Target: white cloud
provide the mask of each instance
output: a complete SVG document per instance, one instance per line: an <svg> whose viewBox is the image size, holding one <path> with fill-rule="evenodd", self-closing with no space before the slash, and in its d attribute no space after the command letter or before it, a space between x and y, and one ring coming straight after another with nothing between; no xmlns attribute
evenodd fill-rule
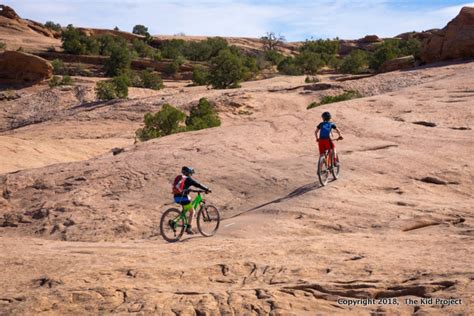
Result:
<svg viewBox="0 0 474 316"><path fill-rule="evenodd" d="M260 1L254 0L237 1L227 0L161 0L157 1L147 0L103 0L99 1L87 0L4 0L5 4L12 6L21 16L42 22L51 20L65 25L71 23L77 26L108 28L117 26L121 29L130 31L136 23L148 26L151 34L172 34L183 32L189 35L210 35L259 37L267 31L274 31L285 35L288 40L303 40L311 35L317 37L359 38L367 34L376 34L383 37L396 35L402 32L444 27L459 11L462 5L433 8L429 5L402 5L398 2L383 0L339 0L333 1L325 0L315 1L297 0L293 1L273 0ZM464 5L474 6L473 2Z"/></svg>

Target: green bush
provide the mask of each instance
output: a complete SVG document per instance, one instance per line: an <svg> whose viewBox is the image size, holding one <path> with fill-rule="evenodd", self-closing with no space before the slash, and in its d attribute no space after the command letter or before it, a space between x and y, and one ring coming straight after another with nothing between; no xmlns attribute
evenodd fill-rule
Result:
<svg viewBox="0 0 474 316"><path fill-rule="evenodd" d="M146 26L142 25L135 25L133 28L132 33L135 34L142 35L146 37L149 37L150 35L148 32L148 28Z"/></svg>
<svg viewBox="0 0 474 316"><path fill-rule="evenodd" d="M266 60L271 62L274 65L279 65L285 58L285 56L278 52L274 50L270 50L265 52L265 58Z"/></svg>
<svg viewBox="0 0 474 316"><path fill-rule="evenodd" d="M303 72L303 73L313 75L317 73L325 64L325 63L322 59L320 54L309 51L302 51L300 54L295 57L295 62Z"/></svg>
<svg viewBox="0 0 474 316"><path fill-rule="evenodd" d="M370 57L369 63L370 69L378 70L383 63L389 60L399 57L402 51L399 48L399 40L385 40L382 44L378 45L376 49Z"/></svg>
<svg viewBox="0 0 474 316"><path fill-rule="evenodd" d="M154 61L156 61L157 62L162 60L162 55L160 50L155 50L152 57Z"/></svg>
<svg viewBox="0 0 474 316"><path fill-rule="evenodd" d="M195 86L196 85L207 85L209 80L209 71L204 67L200 65L198 65L193 69L192 80Z"/></svg>
<svg viewBox="0 0 474 316"><path fill-rule="evenodd" d="M51 88L58 86L62 85L61 84L61 77L59 76L53 76L49 81L48 83Z"/></svg>
<svg viewBox="0 0 474 316"><path fill-rule="evenodd" d="M97 82L95 90L97 99L102 100L109 100L121 98L126 98L128 95L128 83L129 85L128 79L124 76L119 76L121 77L116 77L111 80L101 81Z"/></svg>
<svg viewBox="0 0 474 316"><path fill-rule="evenodd" d="M54 31L59 32L61 31L61 25L59 23L55 23L51 21L47 21L44 25L45 27Z"/></svg>
<svg viewBox="0 0 474 316"><path fill-rule="evenodd" d="M159 74L150 70L144 70L139 73L139 76L141 80L141 87L156 90L163 88L163 81L159 75Z"/></svg>
<svg viewBox="0 0 474 316"><path fill-rule="evenodd" d="M180 68L180 64L179 60L175 60L173 61L167 65L166 66L164 70L164 73L169 76L175 75L179 70Z"/></svg>
<svg viewBox="0 0 474 316"><path fill-rule="evenodd" d="M339 95L333 96L324 96L319 103L313 102L307 106L307 109L313 108L320 105L338 102L349 100L362 97L362 95L357 91L351 90L343 93Z"/></svg>
<svg viewBox="0 0 474 316"><path fill-rule="evenodd" d="M286 75L290 75L295 76L304 74L303 73L303 71L297 63L294 57L287 57L282 61L280 62L277 68L279 72Z"/></svg>
<svg viewBox="0 0 474 316"><path fill-rule="evenodd" d="M339 49L339 39L335 38L337 39L332 40L328 39L324 40L323 39L315 40L308 40L304 43L300 49L300 52L310 52L315 53L320 55L320 59L323 61L324 65L328 65L331 59L338 53Z"/></svg>
<svg viewBox="0 0 474 316"><path fill-rule="evenodd" d="M151 58L154 54L154 49L142 40L136 39L135 38L132 42L132 45L135 52L141 57L149 57Z"/></svg>
<svg viewBox="0 0 474 316"><path fill-rule="evenodd" d="M215 88L219 89L234 88L239 87L239 83L243 80L244 76L242 61L240 57L229 49L225 49L220 51L218 56L212 59L211 64L211 68L209 74L209 83Z"/></svg>
<svg viewBox="0 0 474 316"><path fill-rule="evenodd" d="M112 79L112 82L115 88L116 94L118 98L124 99L128 97L128 88L131 84L130 79L125 75L119 75L121 76L117 76Z"/></svg>
<svg viewBox="0 0 474 316"><path fill-rule="evenodd" d="M66 53L78 55L95 55L99 54L100 48L98 41L94 38L85 36L85 35L71 25L71 24L67 26L66 30L63 30L61 34L62 47Z"/></svg>
<svg viewBox="0 0 474 316"><path fill-rule="evenodd" d="M139 140L144 141L155 138L161 137L182 131L184 131L184 129L181 125L187 116L181 111L168 104L164 104L161 110L154 114L150 113L145 114L144 120L145 126L141 128L136 131L136 135Z"/></svg>
<svg viewBox="0 0 474 316"><path fill-rule="evenodd" d="M59 76L54 75L51 79L50 79L48 83L51 88L58 86L67 85L73 85L74 82L73 82L72 78L68 75L63 76L62 78Z"/></svg>
<svg viewBox="0 0 474 316"><path fill-rule="evenodd" d="M62 79L62 80L61 84L64 85L73 85L74 83L73 79L68 75L64 75Z"/></svg>
<svg viewBox="0 0 474 316"><path fill-rule="evenodd" d="M198 130L207 128L220 126L221 122L217 112L212 104L205 98L201 98L197 106L192 107L190 111L190 115L186 118L186 122L187 130L191 131L194 130Z"/></svg>
<svg viewBox="0 0 474 316"><path fill-rule="evenodd" d="M64 72L64 64L62 60L58 59L54 59L51 63L53 67L53 73L56 75L63 74Z"/></svg>
<svg viewBox="0 0 474 316"><path fill-rule="evenodd" d="M368 64L368 57L367 52L360 50L353 51L343 59L338 69L340 72L345 73L357 74L363 72L367 68Z"/></svg>
<svg viewBox="0 0 474 316"><path fill-rule="evenodd" d="M105 56L110 56L112 53L114 49L127 47L127 41L124 39L120 37L116 37L109 35L101 35L96 38L99 44L99 54Z"/></svg>
<svg viewBox="0 0 474 316"><path fill-rule="evenodd" d="M409 38L408 40L399 42L399 45L401 56L406 56L413 55L417 60L418 58L419 60L422 46L422 42L415 38Z"/></svg>
<svg viewBox="0 0 474 316"><path fill-rule="evenodd" d="M109 59L105 62L104 69L107 76L116 76L127 71L130 67L131 62L131 58L129 50L125 47L114 47L111 54Z"/></svg>
<svg viewBox="0 0 474 316"><path fill-rule="evenodd" d="M5 49L6 47L6 43L2 41L0 41L0 49Z"/></svg>

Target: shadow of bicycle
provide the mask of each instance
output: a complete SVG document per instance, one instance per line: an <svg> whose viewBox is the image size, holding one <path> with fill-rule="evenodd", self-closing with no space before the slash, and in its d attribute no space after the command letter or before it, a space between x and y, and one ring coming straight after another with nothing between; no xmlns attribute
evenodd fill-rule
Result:
<svg viewBox="0 0 474 316"><path fill-rule="evenodd" d="M284 196L276 199L257 206L250 209L237 214L227 218L224 219L227 219L234 218L242 215L259 209L269 205L283 202L290 199L298 197L307 193L313 191L322 187L318 182L312 182L297 188L291 192Z"/></svg>

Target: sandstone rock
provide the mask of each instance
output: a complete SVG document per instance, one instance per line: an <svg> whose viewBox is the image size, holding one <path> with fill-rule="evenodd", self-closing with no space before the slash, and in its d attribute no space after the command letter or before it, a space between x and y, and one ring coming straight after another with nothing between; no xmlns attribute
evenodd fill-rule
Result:
<svg viewBox="0 0 474 316"><path fill-rule="evenodd" d="M20 19L20 18L12 8L8 6L4 5L0 5L0 16L2 16L11 19Z"/></svg>
<svg viewBox="0 0 474 316"><path fill-rule="evenodd" d="M0 76L5 83L36 83L50 78L53 74L53 67L47 60L27 53L15 51L6 51L0 55Z"/></svg>
<svg viewBox="0 0 474 316"><path fill-rule="evenodd" d="M415 66L415 60L414 56L410 55L411 56L406 56L397 58L390 60L387 61L382 64L379 70L379 72L386 72L404 69L411 68Z"/></svg>
<svg viewBox="0 0 474 316"><path fill-rule="evenodd" d="M469 58L474 57L474 7L463 7L458 15L442 29L423 41L423 45L421 55L421 60L426 63L437 62L435 61Z"/></svg>

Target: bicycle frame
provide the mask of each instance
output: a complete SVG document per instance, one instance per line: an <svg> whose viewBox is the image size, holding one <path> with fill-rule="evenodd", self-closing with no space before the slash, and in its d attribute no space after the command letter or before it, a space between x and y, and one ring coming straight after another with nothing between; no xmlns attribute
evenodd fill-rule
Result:
<svg viewBox="0 0 474 316"><path fill-rule="evenodd" d="M182 218L186 226L189 225L189 222L187 214L190 208L185 209L183 205L182 207L182 211L179 216L176 217L173 221L175 224L179 222ZM198 193L198 195L192 200L191 205L196 211L200 205L205 202L200 193Z"/></svg>

